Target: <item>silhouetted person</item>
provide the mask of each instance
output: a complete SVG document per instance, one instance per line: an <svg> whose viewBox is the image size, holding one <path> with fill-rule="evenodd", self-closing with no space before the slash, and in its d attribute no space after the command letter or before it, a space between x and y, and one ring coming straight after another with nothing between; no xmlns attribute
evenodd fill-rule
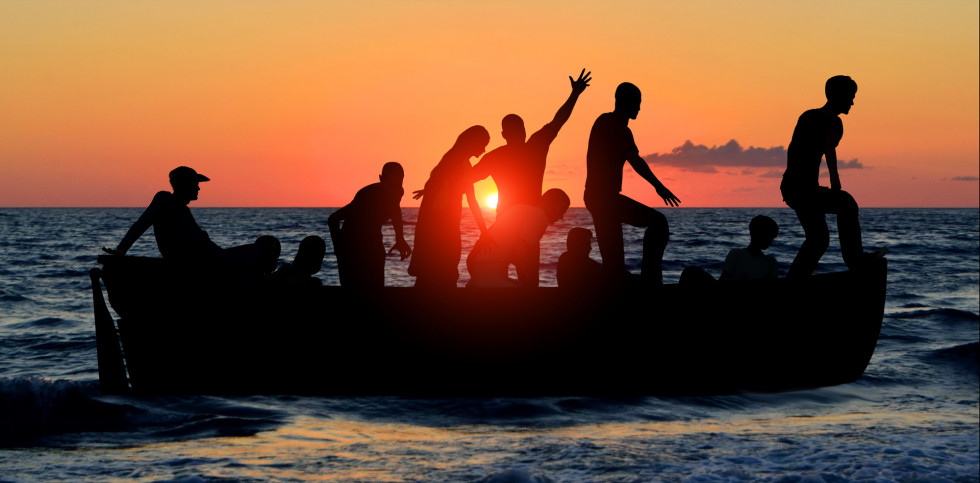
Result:
<svg viewBox="0 0 980 483"><path fill-rule="evenodd" d="M745 248L739 248L731 249L726 257L719 280L746 280L774 278L778 278L778 266L775 258L771 255L764 254L763 250L767 249L778 234L778 226L772 218L762 215L758 215L751 220L749 225L750 237L750 244ZM685 285L701 283L712 283L716 280L712 275L700 267L694 266L687 266L682 272L679 282Z"/></svg>
<svg viewBox="0 0 980 483"><path fill-rule="evenodd" d="M326 248L324 240L318 236L307 236L301 242L293 263L285 263L269 276L269 280L274 283L289 286L322 286L322 281L313 276L320 271L325 256Z"/></svg>
<svg viewBox="0 0 980 483"><path fill-rule="evenodd" d="M506 115L502 121L502 136L506 140L506 144L487 153L473 166L474 180L481 180L491 176L498 190L497 214L501 214L514 205L537 205L543 189L543 180L549 148L559 131L569 118L579 96L589 85L591 71L587 74L583 68L578 79L574 81L570 75L571 93L566 101L557 111L552 121L527 138L523 119L515 114Z"/></svg>
<svg viewBox="0 0 980 483"><path fill-rule="evenodd" d="M750 244L745 248L733 248L727 255L720 278L722 280L738 280L774 278L778 278L778 266L775 257L762 252L767 249L778 235L778 226L772 218L762 215L758 215L751 220L749 225L750 237Z"/></svg>
<svg viewBox="0 0 980 483"><path fill-rule="evenodd" d="M838 169L837 147L843 135L843 126L839 115L849 113L857 91L857 84L849 76L835 76L826 81L825 90L827 101L824 106L804 112L799 118L787 151L787 165L780 187L784 201L796 212L805 234L805 239L788 272L787 277L801 277L811 275L829 245L829 231L825 215L829 213L837 214L838 230L842 256L849 269L856 269L864 257L858 215L858 205L849 193L842 190ZM818 185L821 159L825 159L830 177L830 188Z"/></svg>
<svg viewBox="0 0 980 483"><path fill-rule="evenodd" d="M508 210L498 215L493 226L489 230L489 236L481 237L476 243L467 258L466 264L472 280L466 286L473 287L506 287L510 286L535 287L539 286L539 242L549 225L562 218L570 205L570 201L566 193L559 189L551 189L539 197L539 203L535 206L523 204L513 206ZM517 280L510 279L508 273L511 263L516 267Z"/></svg>
<svg viewBox="0 0 980 483"><path fill-rule="evenodd" d="M615 284L623 283L628 277L625 265L622 223L645 228L641 277L644 283L654 285L662 283L662 259L669 237L669 227L665 216L659 212L621 194L624 164L628 162L636 172L654 187L658 195L670 206L677 206L681 201L660 182L640 155L628 123L630 119L635 119L640 109L641 91L632 83L622 83L615 89L615 111L600 115L594 123L589 140L587 156L587 176L584 197L585 204L593 218L605 278Z"/></svg>
<svg viewBox="0 0 980 483"><path fill-rule="evenodd" d="M575 227L569 230L566 240L566 251L559 256L557 267L557 282L559 287L569 287L576 288L592 286L599 281L601 274L601 264L589 256L592 250L592 232L585 228Z"/></svg>
<svg viewBox="0 0 980 483"><path fill-rule="evenodd" d="M403 185L404 171L400 163L390 162L383 166L379 182L367 186L359 190L352 201L329 216L328 224L337 260L341 286L363 288L378 288L384 286L384 271L386 252L383 241L382 226L390 220L396 236L395 244L388 253L397 250L404 261L413 252L403 235L403 225L400 202L404 192Z"/></svg>
<svg viewBox="0 0 980 483"><path fill-rule="evenodd" d="M159 250L165 259L182 264L187 264L202 268L216 269L223 273L234 275L258 276L269 267L269 260L278 259L278 251L271 253L279 243L256 243L223 249L211 241L207 233L198 226L188 207L189 202L197 199L201 183L211 180L188 167L182 166L171 171L168 176L174 193L163 191L157 193L148 207L132 226L115 250L103 248L108 253L124 256L132 244L152 225Z"/></svg>
<svg viewBox="0 0 980 483"><path fill-rule="evenodd" d="M276 237L269 235L264 235L257 238L255 243L263 247L265 252L260 270L262 275L269 275L277 269L278 261L281 251L281 243Z"/></svg>
<svg viewBox="0 0 980 483"><path fill-rule="evenodd" d="M470 158L483 154L490 138L487 130L481 126L472 126L459 135L455 143L432 171L424 187L424 197L419 208L414 241L415 248L408 270L409 274L416 277L415 286L425 288L454 288L459 277L458 266L461 257L461 236L460 225L462 210L462 196L466 197L467 203L482 234L486 235L487 227L474 192Z"/></svg>

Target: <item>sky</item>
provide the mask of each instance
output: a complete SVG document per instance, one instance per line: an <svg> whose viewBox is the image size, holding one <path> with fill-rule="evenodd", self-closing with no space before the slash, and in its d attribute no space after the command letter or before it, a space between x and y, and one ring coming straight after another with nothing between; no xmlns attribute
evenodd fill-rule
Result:
<svg viewBox="0 0 980 483"><path fill-rule="evenodd" d="M377 181L383 163L396 160L406 168L405 191L421 190L430 171L466 127L480 124L491 132L490 150L502 144L500 118L513 112L524 118L529 134L549 122L570 93L569 77L586 68L594 78L550 149L544 188L564 188L575 206L582 206L588 133L597 116L613 109L615 86L629 80L643 91L642 111L629 123L642 156L686 207L783 207L778 188L787 146L799 114L824 103L823 84L831 75L849 75L860 85L838 151L843 186L865 207L979 207L980 188L980 4L974 0L801 1L453 1L447 0L263 1L0 1L0 206L146 206L156 191L168 189L167 172L186 164L211 178L193 206L332 207L347 204L359 188ZM664 207L654 190L626 166L623 194L655 207ZM489 179L476 185L479 201L496 192ZM419 204L405 195L403 207Z"/></svg>

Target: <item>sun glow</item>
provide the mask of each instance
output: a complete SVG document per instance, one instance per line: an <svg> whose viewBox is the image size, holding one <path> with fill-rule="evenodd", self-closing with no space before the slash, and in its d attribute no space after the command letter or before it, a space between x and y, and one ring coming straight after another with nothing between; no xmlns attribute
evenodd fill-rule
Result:
<svg viewBox="0 0 980 483"><path fill-rule="evenodd" d="M494 194L488 196L486 200L486 204L488 207L496 209L497 205L498 198L498 194L494 192Z"/></svg>

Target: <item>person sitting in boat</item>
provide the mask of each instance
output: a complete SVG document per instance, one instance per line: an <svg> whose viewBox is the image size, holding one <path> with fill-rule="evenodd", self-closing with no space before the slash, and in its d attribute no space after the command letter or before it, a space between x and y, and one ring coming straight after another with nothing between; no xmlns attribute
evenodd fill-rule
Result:
<svg viewBox="0 0 980 483"><path fill-rule="evenodd" d="M774 278L778 278L778 265L774 256L763 253L763 250L769 248L779 232L778 226L772 218L764 215L757 215L749 223L750 243L746 248L733 248L727 255L720 278L720 280L738 280Z"/></svg>
<svg viewBox="0 0 980 483"><path fill-rule="evenodd" d="M228 248L221 248L210 239L207 232L199 227L187 206L191 201L197 200L201 182L206 182L211 180L188 166L180 166L169 172L169 180L174 192L161 191L156 194L150 204L131 227L115 249L103 248L105 252L116 255L124 255L141 235L152 226L159 250L164 259L178 263L213 269L221 273L257 278L270 263L275 264L279 254L269 243L254 243Z"/></svg>
<svg viewBox="0 0 980 483"><path fill-rule="evenodd" d="M778 267L776 259L771 255L763 253L778 235L778 226L772 218L764 215L757 215L749 222L750 242L746 248L735 248L729 251L723 266L720 280L739 280L770 279L778 277ZM694 266L688 266L683 270L679 282L686 285L701 283L710 283L716 281L712 275L700 267Z"/></svg>
<svg viewBox="0 0 980 483"><path fill-rule="evenodd" d="M367 186L358 191L352 201L329 216L328 225L338 264L338 269L341 285L346 287L369 288L379 288L384 286L384 270L386 254L381 227L390 220L393 226L396 238L395 244L387 253L398 251L402 261L411 256L412 250L403 235L403 225L400 203L403 193L404 168L397 162L389 162L383 166L379 182Z"/></svg>
<svg viewBox="0 0 980 483"><path fill-rule="evenodd" d="M538 205L516 205L500 215L493 225L488 229L488 234L479 238L467 258L466 265L471 277L467 287L535 287L539 285L539 243L548 226L563 217L570 204L569 198L565 192L559 189L550 189L542 195ZM508 274L510 264L516 266L517 280L509 279Z"/></svg>
<svg viewBox="0 0 980 483"><path fill-rule="evenodd" d="M292 263L285 263L269 276L269 280L273 283L290 286L322 286L322 281L314 275L320 271L325 256L326 248L325 242L320 236L307 236L301 241L295 258Z"/></svg>
<svg viewBox="0 0 980 483"><path fill-rule="evenodd" d="M596 282L601 274L601 264L589 256L592 249L592 230L580 227L575 227L569 230L566 240L566 251L559 256L557 267L557 282L559 287L579 288L589 286Z"/></svg>

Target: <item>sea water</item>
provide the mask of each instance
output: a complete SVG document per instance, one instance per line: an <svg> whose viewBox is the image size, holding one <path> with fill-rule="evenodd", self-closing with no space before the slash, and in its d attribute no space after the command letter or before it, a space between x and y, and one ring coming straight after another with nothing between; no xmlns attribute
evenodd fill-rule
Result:
<svg viewBox="0 0 980 483"><path fill-rule="evenodd" d="M862 209L861 218L865 246L890 248L886 313L877 349L865 374L855 383L796 392L699 397L610 399L593 397L421 399L389 397L351 398L273 396L251 397L151 397L101 396L99 391L89 271L103 246L115 247L141 209L0 209L0 481L297 481L315 479L342 481L472 481L495 482L595 481L980 481L978 359L980 245L977 209ZM717 276L728 250L748 244L748 220L760 213L776 219L781 231L770 250L784 275L803 237L794 215L789 209L664 209L672 230L664 264L665 282L676 282L685 265L698 265ZM328 253L318 277L328 286L339 283L325 222L332 209L192 209L200 225L223 247L247 243L263 233L280 238L284 262L291 260L301 238L316 234L328 241ZM541 244L541 281L554 286L556 261L571 226L592 227L587 210L575 208L548 230ZM411 286L406 263L393 256L387 259L387 284ZM638 271L642 231L626 226L627 263ZM844 270L835 234L817 271ZM150 231L132 247L131 255L158 256ZM464 220L464 257L478 232L468 214ZM411 244L417 209L405 209L406 235ZM657 307L646 307L634 316L656 324ZM332 367L322 367L323 377L310 384L329 384ZM352 341L322 341L325 349ZM394 241L390 227L385 230L388 246ZM468 278L462 262L460 285ZM671 367L648 367L651 374Z"/></svg>

